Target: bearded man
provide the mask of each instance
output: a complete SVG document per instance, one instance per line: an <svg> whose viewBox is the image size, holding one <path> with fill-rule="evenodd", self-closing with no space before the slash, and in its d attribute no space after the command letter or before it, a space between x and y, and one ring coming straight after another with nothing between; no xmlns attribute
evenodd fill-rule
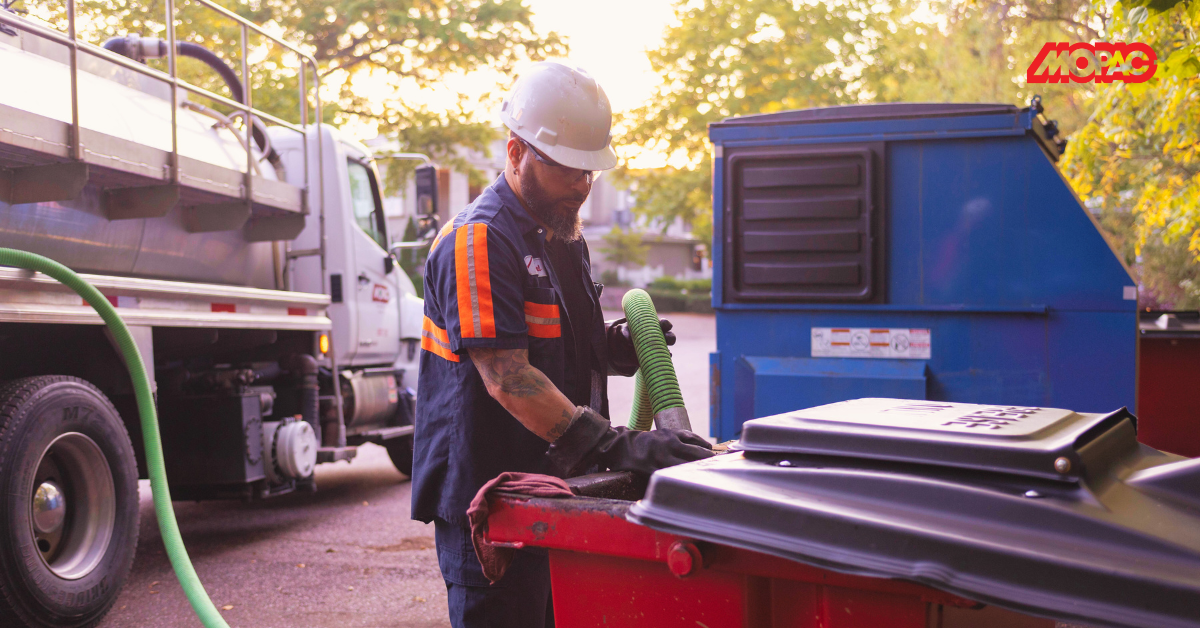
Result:
<svg viewBox="0 0 1200 628"><path fill-rule="evenodd" d="M596 172L614 167L617 158L610 144L611 110L603 90L589 74L577 68L550 62L535 64L522 75L502 105L500 119L509 130L505 173L438 233L425 267L425 306L414 443L412 518L434 523L439 565L447 587L451 624L456 628L553 626L549 565L544 549L522 548L498 583L486 580L472 546L466 510L478 490L489 480L506 471L570 476L605 469L651 473L656 469L713 455L709 443L689 431L662 429L644 433L609 426L605 377L610 373L631 376L639 366L624 320L604 323L599 305L600 286L591 280L588 248L582 237L579 210L590 191Z"/></svg>

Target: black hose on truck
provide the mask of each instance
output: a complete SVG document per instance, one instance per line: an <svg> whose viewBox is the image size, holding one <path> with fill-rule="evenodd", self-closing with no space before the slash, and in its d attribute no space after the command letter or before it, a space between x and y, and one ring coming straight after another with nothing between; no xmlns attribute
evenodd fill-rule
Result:
<svg viewBox="0 0 1200 628"><path fill-rule="evenodd" d="M245 88L237 74L226 62L213 52L202 46L191 42L180 41L175 43L178 55L192 58L203 62L220 75L230 91L231 99L246 105ZM114 37L107 40L102 44L102 48L142 63L147 59L165 57L167 53L167 41L156 37L143 37L131 34L123 37ZM260 149L268 151L267 158L270 163L277 165L278 155L270 145L260 123L255 118L252 131L254 140Z"/></svg>

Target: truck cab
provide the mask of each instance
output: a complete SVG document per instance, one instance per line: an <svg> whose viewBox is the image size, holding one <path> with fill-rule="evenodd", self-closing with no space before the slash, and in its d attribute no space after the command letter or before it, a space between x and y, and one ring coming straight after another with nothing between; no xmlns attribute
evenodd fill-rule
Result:
<svg viewBox="0 0 1200 628"><path fill-rule="evenodd" d="M401 349L404 340L419 340L420 321L404 321L405 313L411 317L412 307L403 312L403 303L417 298L412 282L396 264L387 249L390 240L383 211L379 173L369 149L336 129L326 126L321 129L321 151L310 151L310 168L322 168L323 191L318 188L311 194L322 194L325 208L325 269L318 256L297 257L288 265L290 289L304 292L325 293L331 297L330 316L336 320L331 345L340 366L351 368L394 366L401 369L415 368L417 362ZM281 131L273 141L284 162L288 176L303 172L303 138ZM290 244L290 250L316 250L322 245L316 217L310 216L303 230ZM309 132L315 142L317 130Z"/></svg>

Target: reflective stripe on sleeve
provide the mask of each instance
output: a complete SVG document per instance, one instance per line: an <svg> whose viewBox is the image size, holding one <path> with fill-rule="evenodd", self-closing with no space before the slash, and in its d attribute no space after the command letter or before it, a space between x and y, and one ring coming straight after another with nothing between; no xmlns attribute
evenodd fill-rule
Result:
<svg viewBox="0 0 1200 628"><path fill-rule="evenodd" d="M496 334L489 272L487 242L487 224L467 224L458 228L455 238L455 258L458 305L462 338L495 338Z"/></svg>
<svg viewBox="0 0 1200 628"><path fill-rule="evenodd" d="M421 344L421 348L452 362L459 362L461 357L451 351L447 332L443 329L438 327L430 318L424 317Z"/></svg>
<svg viewBox="0 0 1200 628"><path fill-rule="evenodd" d="M525 319L530 336L541 338L561 338L561 323L558 305L552 304L542 304L526 301L524 305Z"/></svg>

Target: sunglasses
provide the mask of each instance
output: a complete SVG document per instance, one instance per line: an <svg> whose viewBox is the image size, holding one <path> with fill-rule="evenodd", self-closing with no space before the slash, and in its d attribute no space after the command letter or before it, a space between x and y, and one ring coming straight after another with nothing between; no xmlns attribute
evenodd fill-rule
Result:
<svg viewBox="0 0 1200 628"><path fill-rule="evenodd" d="M575 181L584 176L588 184L592 184L598 175L596 171L583 170L562 165L552 160L548 157L544 155L527 141L521 138L516 139L531 150L536 160L558 171L565 177L575 176L568 180Z"/></svg>

